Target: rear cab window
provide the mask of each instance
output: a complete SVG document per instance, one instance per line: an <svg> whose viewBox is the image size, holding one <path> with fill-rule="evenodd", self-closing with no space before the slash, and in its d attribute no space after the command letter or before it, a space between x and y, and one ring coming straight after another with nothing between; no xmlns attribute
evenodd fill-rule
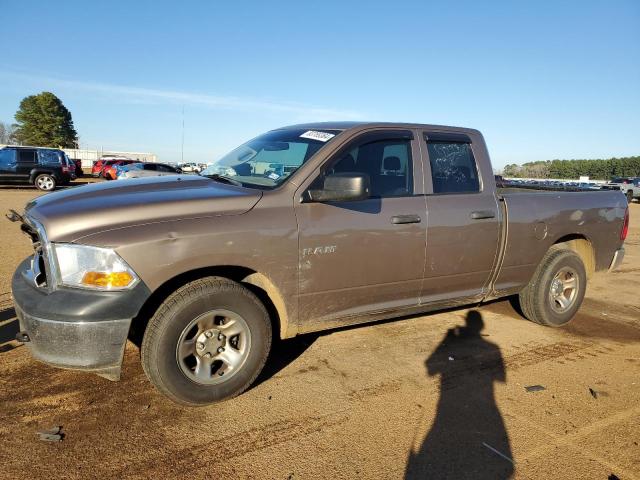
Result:
<svg viewBox="0 0 640 480"><path fill-rule="evenodd" d="M470 138L464 134L448 133L424 133L424 139L426 143L434 194L469 193L477 193L481 191L481 185L476 160L474 156Z"/></svg>

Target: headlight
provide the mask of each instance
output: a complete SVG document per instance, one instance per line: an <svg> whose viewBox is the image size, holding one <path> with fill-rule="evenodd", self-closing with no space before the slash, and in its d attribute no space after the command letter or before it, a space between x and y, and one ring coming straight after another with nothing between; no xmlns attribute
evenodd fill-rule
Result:
<svg viewBox="0 0 640 480"><path fill-rule="evenodd" d="M71 244L54 244L54 249L57 260L61 283L67 286L105 290L120 290L132 288L138 282L138 277L120 256L111 249Z"/></svg>

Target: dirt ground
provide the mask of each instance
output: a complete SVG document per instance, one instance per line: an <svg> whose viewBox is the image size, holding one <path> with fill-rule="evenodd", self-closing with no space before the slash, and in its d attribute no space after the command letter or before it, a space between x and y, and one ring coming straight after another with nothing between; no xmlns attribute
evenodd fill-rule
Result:
<svg viewBox="0 0 640 480"><path fill-rule="evenodd" d="M640 204L631 205L631 226L624 265L617 273L597 275L590 283L584 305L573 322L565 329L544 328L522 319L508 301L302 337L277 344L257 385L236 399L206 408L182 408L165 399L152 388L141 369L137 347L127 346L122 382L113 383L93 375L54 369L32 360L28 348L11 341L17 330L10 294L10 276L21 259L30 254L30 244L14 224L0 220L0 478L185 478L350 479L441 478L616 479L640 479ZM0 209L20 208L37 193L31 188L4 188L0 190ZM62 425L66 436L60 443L38 441L36 431ZM524 387L542 385L544 390L529 392Z"/></svg>

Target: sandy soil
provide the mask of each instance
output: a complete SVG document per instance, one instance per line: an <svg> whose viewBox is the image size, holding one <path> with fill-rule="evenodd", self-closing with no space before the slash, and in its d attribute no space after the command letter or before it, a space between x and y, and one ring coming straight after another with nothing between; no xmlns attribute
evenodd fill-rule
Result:
<svg viewBox="0 0 640 480"><path fill-rule="evenodd" d="M0 220L0 478L267 478L271 479L436 478L562 478L625 479L640 478L640 230L640 204L631 206L631 228L624 265L617 273L596 276L589 286L586 301L572 324L562 329L544 328L522 319L507 300L481 306L301 337L277 345L258 384L235 400L195 410L176 406L155 391L143 375L136 346L127 346L122 382L113 383L93 375L59 370L35 362L26 348L11 340L17 330L10 295L10 276L20 260L31 253L29 243L13 224ZM36 193L30 188L0 189L0 207L21 209ZM61 424L66 435L61 443L46 443L37 439L36 431ZM544 391L528 392L525 386L543 385Z"/></svg>

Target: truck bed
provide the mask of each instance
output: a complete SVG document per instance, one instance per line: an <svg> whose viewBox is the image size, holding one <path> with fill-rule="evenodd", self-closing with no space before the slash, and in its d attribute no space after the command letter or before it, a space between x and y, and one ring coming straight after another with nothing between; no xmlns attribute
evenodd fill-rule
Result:
<svg viewBox="0 0 640 480"><path fill-rule="evenodd" d="M523 185L522 186L512 187L497 187L496 191L498 195L505 194L531 193L536 192L540 193L557 192L609 192L616 189L587 189L578 187L562 186L531 185L529 186Z"/></svg>
<svg viewBox="0 0 640 480"><path fill-rule="evenodd" d="M497 193L502 209L504 256L496 284L497 290L508 290L512 287L526 283L541 260L550 247L559 242L583 239L587 241L593 254L592 270L605 270L609 267L615 251L620 246L620 234L627 205L626 199L621 191L609 190L562 190L519 188L498 188Z"/></svg>

